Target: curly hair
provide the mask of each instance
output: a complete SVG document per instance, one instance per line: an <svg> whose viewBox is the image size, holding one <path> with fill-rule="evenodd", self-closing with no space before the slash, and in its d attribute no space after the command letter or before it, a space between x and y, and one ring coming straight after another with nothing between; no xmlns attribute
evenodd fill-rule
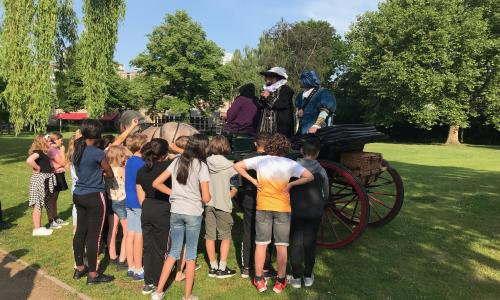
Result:
<svg viewBox="0 0 500 300"><path fill-rule="evenodd" d="M36 151L41 151L46 154L48 153L49 147L46 139L44 134L38 134L34 139L32 144L28 152L29 155L33 154Z"/></svg>
<svg viewBox="0 0 500 300"><path fill-rule="evenodd" d="M267 144L265 147L265 153L269 155L276 156L285 156L289 154L291 149L291 144L287 137L286 136L282 134L277 133L272 135L269 139Z"/></svg>

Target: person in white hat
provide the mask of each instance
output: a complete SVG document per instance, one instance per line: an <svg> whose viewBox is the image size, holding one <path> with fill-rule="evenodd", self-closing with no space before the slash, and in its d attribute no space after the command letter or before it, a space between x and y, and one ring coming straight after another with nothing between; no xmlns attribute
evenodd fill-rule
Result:
<svg viewBox="0 0 500 300"><path fill-rule="evenodd" d="M294 126L293 97L294 93L293 89L287 85L288 76L285 69L281 67L274 67L269 70L259 73L264 76L265 84L259 101L262 111L262 115L259 127L259 132L274 133L280 133L288 137L293 136Z"/></svg>

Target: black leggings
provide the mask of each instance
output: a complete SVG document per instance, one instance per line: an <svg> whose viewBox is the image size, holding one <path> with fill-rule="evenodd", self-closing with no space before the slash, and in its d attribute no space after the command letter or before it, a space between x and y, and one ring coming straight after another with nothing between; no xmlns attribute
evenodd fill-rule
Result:
<svg viewBox="0 0 500 300"><path fill-rule="evenodd" d="M291 267L292 267L292 273L294 278L311 277L315 263L317 234L321 220L321 218L313 219L305 219L294 217L292 216L291 222L289 251ZM302 261L304 261L304 266L302 265Z"/></svg>
<svg viewBox="0 0 500 300"><path fill-rule="evenodd" d="M106 215L106 204L104 194L97 192L83 195L73 195L73 201L76 207L77 213L77 226L75 235L73 241L74 256L76 265L79 266L85 265L83 259L85 252L88 262L88 268L89 272L97 272L97 260L99 252L99 246L104 222Z"/></svg>
<svg viewBox="0 0 500 300"><path fill-rule="evenodd" d="M161 200L149 198L146 198L142 205L141 224L144 242L143 243L144 278L145 284L152 284L156 286L158 285L161 273L168 249L168 245L170 226L170 203L166 200Z"/></svg>

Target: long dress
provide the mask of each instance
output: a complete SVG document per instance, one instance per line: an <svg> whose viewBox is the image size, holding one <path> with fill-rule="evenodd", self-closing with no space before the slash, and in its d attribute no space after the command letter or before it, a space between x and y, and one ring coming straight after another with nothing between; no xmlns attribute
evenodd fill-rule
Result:
<svg viewBox="0 0 500 300"><path fill-rule="evenodd" d="M280 133L290 138L293 135L294 127L293 98L294 92L288 85L284 85L275 92L271 93L269 97L265 98L261 97L259 100L259 104L262 110L261 120L259 126L259 132L276 133Z"/></svg>

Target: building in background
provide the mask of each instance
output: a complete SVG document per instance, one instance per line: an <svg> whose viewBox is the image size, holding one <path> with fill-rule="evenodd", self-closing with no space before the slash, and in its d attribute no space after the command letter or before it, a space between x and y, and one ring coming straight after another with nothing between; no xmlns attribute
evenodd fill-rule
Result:
<svg viewBox="0 0 500 300"><path fill-rule="evenodd" d="M118 69L118 75L123 79L132 80L138 75L138 71L134 69L127 71L124 66L123 64L119 64Z"/></svg>

